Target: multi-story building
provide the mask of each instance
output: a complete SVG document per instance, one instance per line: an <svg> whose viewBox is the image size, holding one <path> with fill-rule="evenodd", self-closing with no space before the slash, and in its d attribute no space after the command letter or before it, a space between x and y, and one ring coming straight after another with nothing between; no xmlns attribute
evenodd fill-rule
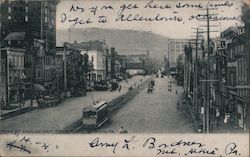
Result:
<svg viewBox="0 0 250 157"><path fill-rule="evenodd" d="M239 73L241 76L241 80L238 80L236 87L240 90L238 94L237 101L243 105L244 107L244 112L245 114L243 118L243 122L245 130L250 130L250 50L249 52L250 48L250 2L248 1L245 2L242 8L242 13L243 17L242 19L245 25L244 27L245 29L245 35L243 35L244 41L243 51L241 51L239 55L240 59L238 63L238 64L242 69Z"/></svg>
<svg viewBox="0 0 250 157"><path fill-rule="evenodd" d="M235 54L236 52L236 46L237 46L233 39L237 36L237 27L229 27L229 28L222 32L222 40L226 41L225 42L225 46L226 48L224 54L225 52L226 71L226 75L225 90L222 91L224 97L222 97L222 102L226 103L221 107L225 108L223 110L227 113L231 113L233 119L236 121L237 117L237 116L235 113L235 97L237 93L236 86L236 76L237 62Z"/></svg>
<svg viewBox="0 0 250 157"><path fill-rule="evenodd" d="M177 61L178 56L182 54L184 54L184 50L186 44L187 46L188 40L184 39L170 39L168 45L168 52L167 57L168 55L169 66L172 67L176 67Z"/></svg>
<svg viewBox="0 0 250 157"><path fill-rule="evenodd" d="M26 94L30 95L32 91L30 91L31 87L31 82L34 81L38 83L48 87L50 90L55 82L53 73L55 69L54 68L55 63L54 60L56 52L56 6L59 1L55 0L51 1L47 0L43 1L39 0L38 1L26 0L5 0L0 4L1 9L0 14L1 30L0 35L1 33L1 47L23 47L26 49L25 56L25 73L27 77L26 80ZM15 42L11 37L16 35ZM37 44L40 43L39 47ZM35 70L33 68L36 66ZM34 80L33 75L35 78Z"/></svg>
<svg viewBox="0 0 250 157"><path fill-rule="evenodd" d="M71 48L80 50L82 55L86 53L89 57L89 61L92 62L93 66L93 70L88 74L88 79L93 81L97 81L106 80L106 65L107 47L106 43L102 41L96 40L97 41L92 41L77 43L76 41L73 43L66 43L67 46Z"/></svg>
<svg viewBox="0 0 250 157"><path fill-rule="evenodd" d="M148 56L147 54L134 54L132 55L126 55L126 72L127 72L133 75L134 74L145 74L146 68L145 70L146 64L146 60Z"/></svg>
<svg viewBox="0 0 250 157"><path fill-rule="evenodd" d="M65 93L65 95L68 91L73 96L78 96L86 93L86 81L84 77L85 75L84 70L84 66L83 57L80 53L80 50L73 49L71 48L61 47L57 47L56 64L57 70L57 91L61 93Z"/></svg>
<svg viewBox="0 0 250 157"><path fill-rule="evenodd" d="M249 104L249 88L250 90L249 81L249 65L248 50L247 45L248 47L246 28L244 27L230 27L222 33L223 41L225 41L225 50L222 54L224 53L226 57L226 81L223 79L221 79L222 83L226 85L221 87L222 93L226 96L222 98L222 102L226 105L223 106L225 113L231 113L232 118L235 126L246 129L247 127L247 104Z"/></svg>
<svg viewBox="0 0 250 157"><path fill-rule="evenodd" d="M0 57L1 55L0 62L0 74L1 78L0 79L0 96L5 102L5 106L9 105L9 103L17 103L24 99L24 94L23 96L24 90L24 80L26 77L24 73L24 57L25 49L9 48L1 48L0 51Z"/></svg>

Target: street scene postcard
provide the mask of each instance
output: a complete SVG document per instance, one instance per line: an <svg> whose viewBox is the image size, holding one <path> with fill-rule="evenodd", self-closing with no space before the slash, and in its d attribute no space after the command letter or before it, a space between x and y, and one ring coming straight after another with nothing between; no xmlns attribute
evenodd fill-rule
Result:
<svg viewBox="0 0 250 157"><path fill-rule="evenodd" d="M114 156L199 157L249 157L250 103L250 0L106 0L0 0L0 156Z"/></svg>

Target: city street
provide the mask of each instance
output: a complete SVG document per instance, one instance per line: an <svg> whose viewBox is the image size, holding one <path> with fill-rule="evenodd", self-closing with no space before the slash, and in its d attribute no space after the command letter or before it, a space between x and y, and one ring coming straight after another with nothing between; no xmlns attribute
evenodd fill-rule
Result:
<svg viewBox="0 0 250 157"><path fill-rule="evenodd" d="M123 106L117 114L113 116L109 125L105 126L96 132L117 132L121 126L130 133L194 133L195 129L188 111L186 107L181 105L179 110L177 110L177 101L183 93L183 88L178 86L177 88L173 82L171 86L172 92L168 91L168 86L170 78L155 78L155 91L151 94L147 94L147 89L145 89L139 93L136 97ZM176 90L179 91L176 96Z"/></svg>
<svg viewBox="0 0 250 157"><path fill-rule="evenodd" d="M61 131L66 127L70 125L75 121L81 118L82 114L82 109L85 107L93 104L93 99L97 101L103 100L108 102L117 97L127 92L129 87L140 84L142 78L142 82L148 79L149 76L144 77L142 76L136 76L131 79L128 79L128 84L124 81L120 82L121 87L121 92L117 91L112 92L108 91L101 91L87 92L87 96L83 97L71 98L67 99L62 103L54 107L50 107L42 109L37 109L30 112L25 113L21 115L10 118L0 121L0 132L5 132L9 131L12 132L16 130L33 133L52 133L56 131Z"/></svg>

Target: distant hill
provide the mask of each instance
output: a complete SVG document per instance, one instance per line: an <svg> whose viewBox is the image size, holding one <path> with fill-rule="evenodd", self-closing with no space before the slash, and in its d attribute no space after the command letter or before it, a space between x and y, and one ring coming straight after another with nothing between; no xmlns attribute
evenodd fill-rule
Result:
<svg viewBox="0 0 250 157"><path fill-rule="evenodd" d="M127 30L111 29L88 28L86 29L74 29L70 34L70 38L71 42L77 41L78 42L93 40L105 40L109 47L115 47L119 54L125 55L128 54L133 54L146 53L148 49L149 51L151 56L158 58L162 58L163 54L167 54L168 46L168 42L169 38L150 32L142 31ZM57 46L61 46L64 41L68 41L68 34L67 30L57 30Z"/></svg>

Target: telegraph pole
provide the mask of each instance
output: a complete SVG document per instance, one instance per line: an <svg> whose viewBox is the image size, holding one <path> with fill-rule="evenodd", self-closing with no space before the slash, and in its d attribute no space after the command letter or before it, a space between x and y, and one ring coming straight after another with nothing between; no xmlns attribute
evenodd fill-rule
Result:
<svg viewBox="0 0 250 157"><path fill-rule="evenodd" d="M194 35L195 39L194 38L195 42L195 60L192 62L194 62L193 65L194 65L193 70L195 74L194 75L193 88L194 86L193 101L193 109L196 110L198 105L197 100L198 100L197 96L198 92L198 63L197 65L198 61L198 46L200 38L203 38L203 36L199 34L205 33L201 30L203 29L196 27L198 28L191 28L196 30L197 31L192 33L196 33L195 37Z"/></svg>
<svg viewBox="0 0 250 157"><path fill-rule="evenodd" d="M209 14L209 10L207 7L207 43L208 47L207 45L208 50L207 48L208 55L207 72L207 77L206 77L209 81L210 77L210 23ZM209 133L210 129L210 83L208 82L206 82L207 86L206 84L206 100L207 98L206 102L207 106L206 104L206 114L207 116L206 121L207 127L206 125L207 129L207 133Z"/></svg>
<svg viewBox="0 0 250 157"><path fill-rule="evenodd" d="M208 8L208 7L205 9L199 9L202 10L206 10L206 14L202 15L207 18L206 19L202 19L199 21L205 21L206 23L206 25L202 27L206 27L207 31L207 62L205 65L205 80L198 80L205 83L205 95L204 110L203 127L203 133L209 133L211 129L210 128L210 100L211 86L210 82L214 82L218 80L211 80L210 75L210 55L211 51L210 46L210 33L213 32L219 32L217 31L212 31L211 32L210 27L217 27L217 25L210 25L211 21L217 21L219 20L210 19L211 17L211 15L218 15L216 14L210 14L209 11L212 10L216 10L219 8Z"/></svg>

